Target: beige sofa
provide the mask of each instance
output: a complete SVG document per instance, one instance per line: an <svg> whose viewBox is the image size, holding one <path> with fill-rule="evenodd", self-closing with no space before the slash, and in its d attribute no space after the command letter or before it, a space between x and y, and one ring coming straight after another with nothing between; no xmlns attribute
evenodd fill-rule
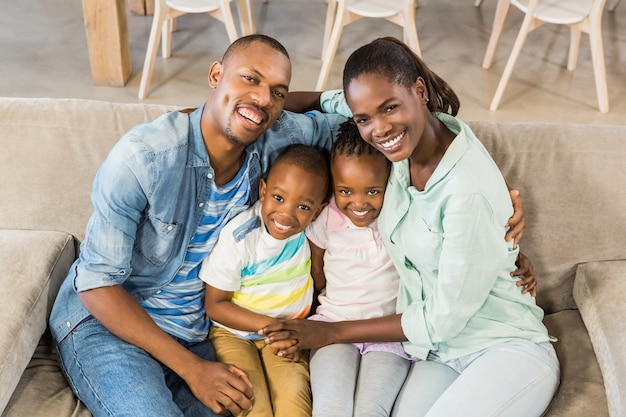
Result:
<svg viewBox="0 0 626 417"><path fill-rule="evenodd" d="M545 321L551 333L560 339L555 345L562 364L562 383L547 415L567 417L626 416L626 196L626 189L623 184L626 155L626 126L600 126L524 123L471 122L472 127L490 151L509 182L523 193L528 224L522 243L523 250L534 263L539 283L538 303L547 311ZM173 109L162 105L120 104L81 100L0 98L0 289L0 410L2 417L89 416L89 412L73 396L57 366L46 329L48 316L57 290L76 254L91 210L89 195L96 170L118 138L131 127Z"/></svg>

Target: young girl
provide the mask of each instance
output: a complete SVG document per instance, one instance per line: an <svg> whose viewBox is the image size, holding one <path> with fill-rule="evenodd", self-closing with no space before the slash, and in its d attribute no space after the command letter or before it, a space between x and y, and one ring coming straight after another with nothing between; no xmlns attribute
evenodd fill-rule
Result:
<svg viewBox="0 0 626 417"><path fill-rule="evenodd" d="M392 341L404 340L405 351L423 360L413 363L392 412L396 417L439 416L540 416L548 406L559 384L559 363L542 320L543 312L531 295L521 293L510 278L519 249L512 242L503 240L507 221L513 211L505 182L489 154L467 125L455 117L459 107L458 97L446 82L434 73L404 43L392 38L382 38L360 48L348 59L344 71L345 98L363 139L380 151L393 163L379 220L380 233L401 279L397 305L398 314L375 319L328 323L308 321L289 322L268 326L262 331L271 345L286 335L299 342L289 349L318 347L334 343Z"/></svg>
<svg viewBox="0 0 626 417"><path fill-rule="evenodd" d="M311 251L311 269L317 292L321 290L317 314L310 319L329 321L358 320L395 314L399 277L384 247L377 225L391 164L384 156L360 138L356 125L350 121L343 124L331 151L331 166L333 198L317 219L307 230ZM312 351L310 362L311 384L313 399L313 417L342 416L362 416L367 417L388 416L409 369L410 362L400 343L379 343L375 344L334 344Z"/></svg>

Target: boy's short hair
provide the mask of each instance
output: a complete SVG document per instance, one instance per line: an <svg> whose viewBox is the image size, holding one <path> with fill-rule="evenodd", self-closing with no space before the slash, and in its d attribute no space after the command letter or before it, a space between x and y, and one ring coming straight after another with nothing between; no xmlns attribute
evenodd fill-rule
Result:
<svg viewBox="0 0 626 417"><path fill-rule="evenodd" d="M323 179L325 188L325 203L330 197L330 170L328 154L324 149L302 144L293 144L285 148L278 156L269 169L268 176L271 175L272 168L280 163L285 163L299 168L305 171L319 176Z"/></svg>

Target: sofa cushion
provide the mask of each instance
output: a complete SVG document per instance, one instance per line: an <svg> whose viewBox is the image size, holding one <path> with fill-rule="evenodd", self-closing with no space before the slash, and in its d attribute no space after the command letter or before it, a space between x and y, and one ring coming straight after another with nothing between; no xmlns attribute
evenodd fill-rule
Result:
<svg viewBox="0 0 626 417"><path fill-rule="evenodd" d="M601 370L595 356L589 336L578 310L566 310L561 312L545 315L544 322L550 334L559 339L554 345L560 362L561 372L561 384L545 417L572 417L576 416L585 417L608 417L609 415Z"/></svg>
<svg viewBox="0 0 626 417"><path fill-rule="evenodd" d="M626 416L626 312L623 299L626 292L626 260L616 261L592 262L580 265L577 270L574 286L574 298L579 307L582 318L586 326L603 374L609 408L612 417L621 417Z"/></svg>
<svg viewBox="0 0 626 417"><path fill-rule="evenodd" d="M91 414L84 404L76 398L64 377L56 361L56 355L52 347L51 335L46 334L42 339L9 402L1 417L62 417L66 416L79 417L91 417Z"/></svg>
<svg viewBox="0 0 626 417"><path fill-rule="evenodd" d="M64 233L45 231L0 230L0 286L3 290L0 294L0 369L0 411L4 409L20 379L47 326L47 320L59 287L75 258L75 248L73 236Z"/></svg>

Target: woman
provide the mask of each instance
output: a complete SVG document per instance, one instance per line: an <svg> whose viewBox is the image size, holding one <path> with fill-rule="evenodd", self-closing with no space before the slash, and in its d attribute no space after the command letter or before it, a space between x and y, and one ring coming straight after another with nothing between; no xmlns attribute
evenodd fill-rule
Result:
<svg viewBox="0 0 626 417"><path fill-rule="evenodd" d="M287 322L262 329L267 341L285 347L293 340L294 345L283 351L320 347L331 343L403 341L406 352L423 360L413 364L394 407L393 416L540 416L548 406L559 384L559 364L546 329L542 323L543 313L530 294L521 292L510 277L519 250L512 240L505 242L506 223L513 212L505 181L488 153L466 124L455 117L460 101L447 83L429 69L407 46L392 38L382 38L360 48L351 55L345 66L343 83L346 101L363 139L384 154L393 164L378 227L401 279L396 315L372 320L330 323Z"/></svg>

